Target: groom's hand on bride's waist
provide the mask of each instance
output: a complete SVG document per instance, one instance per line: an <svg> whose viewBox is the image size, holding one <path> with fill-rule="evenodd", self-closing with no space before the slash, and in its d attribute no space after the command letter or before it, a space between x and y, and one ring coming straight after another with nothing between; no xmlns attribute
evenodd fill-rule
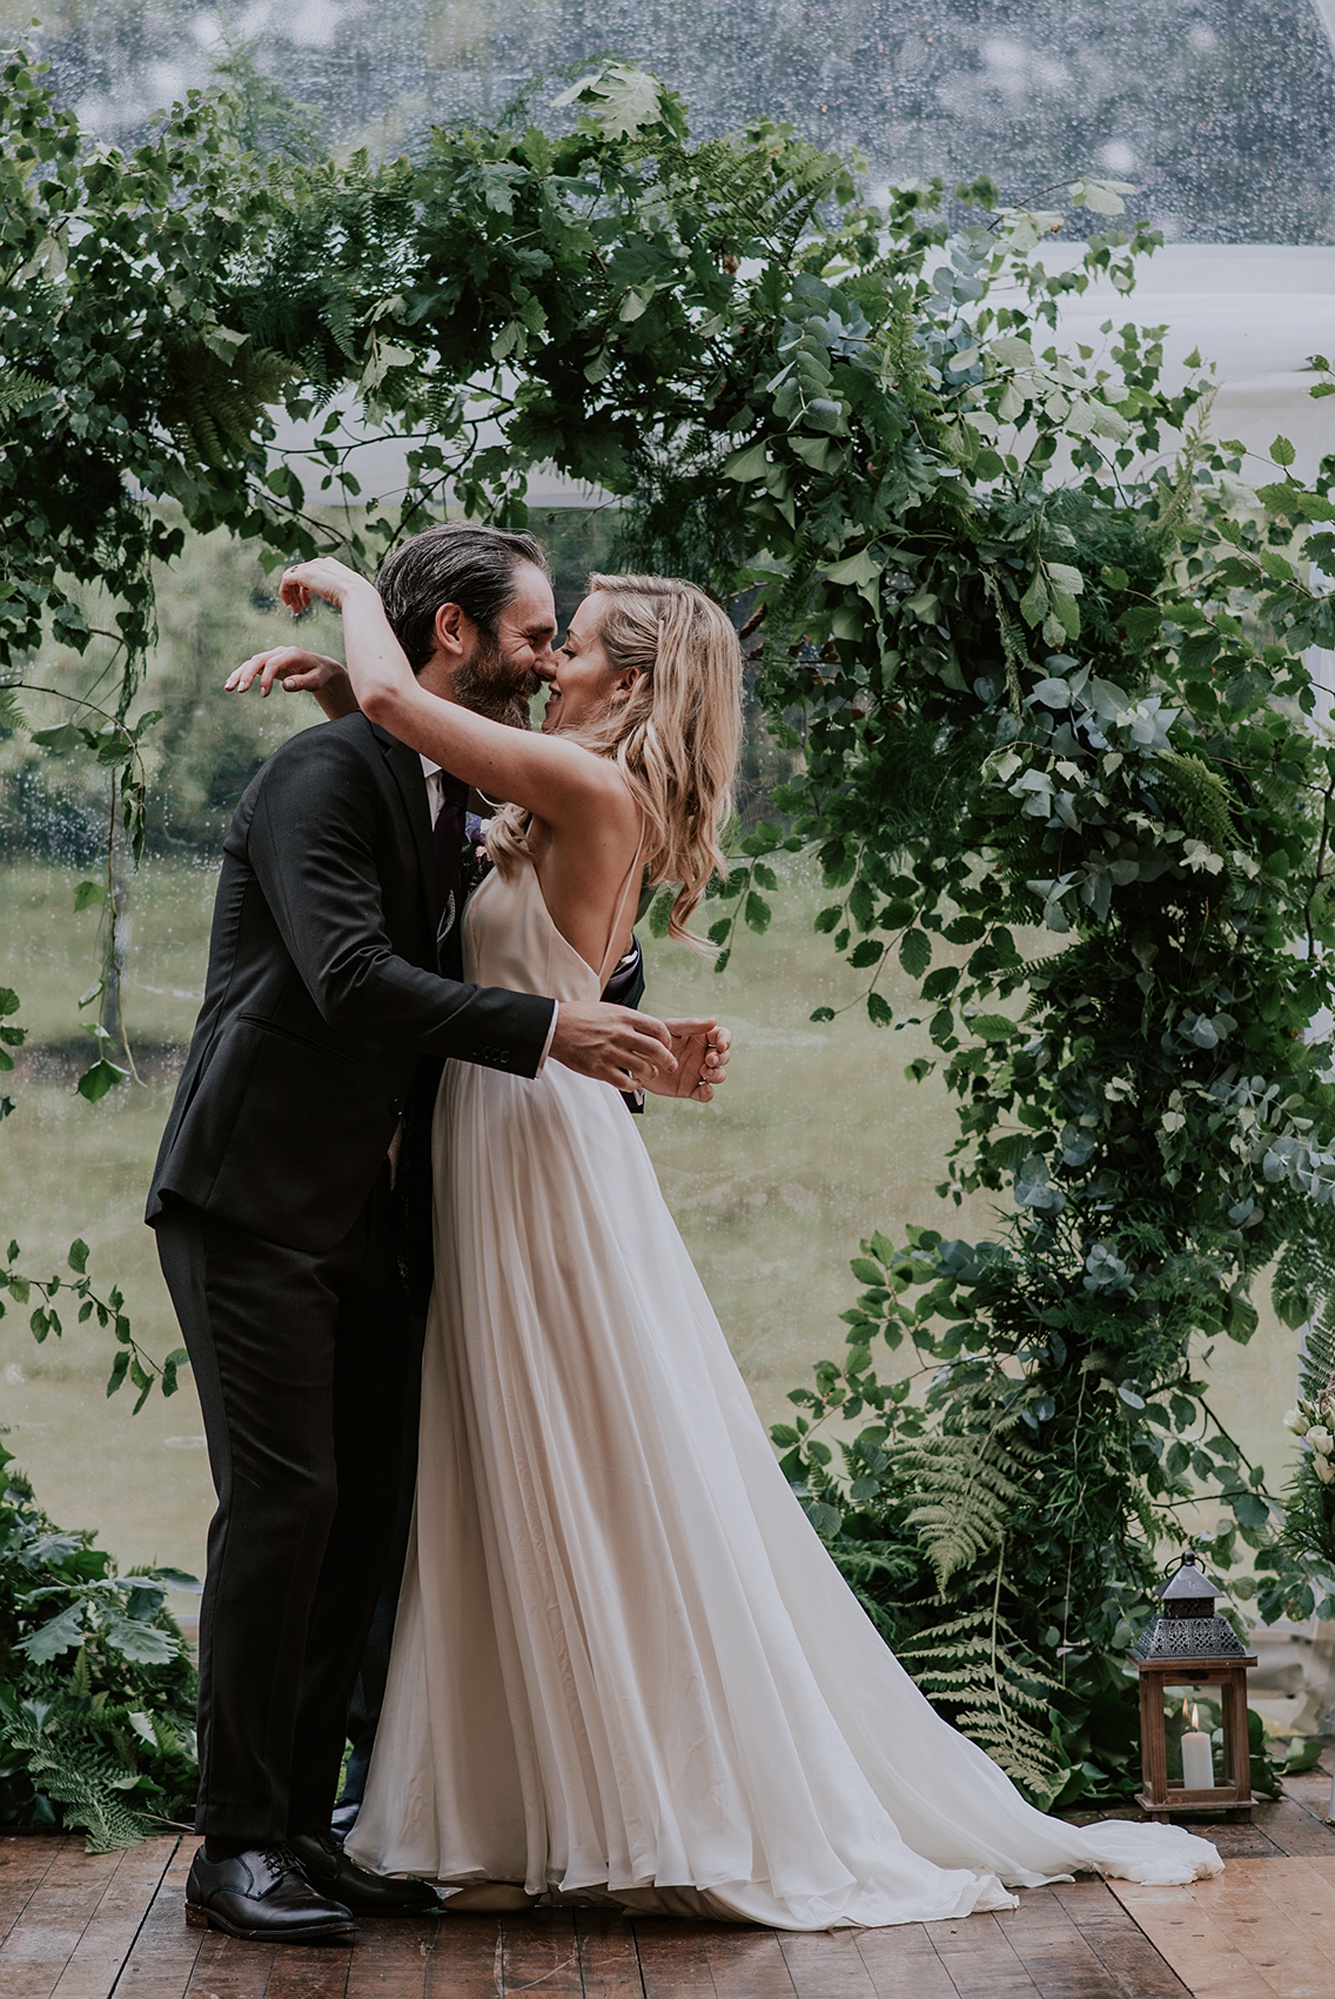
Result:
<svg viewBox="0 0 1335 1999"><path fill-rule="evenodd" d="M667 1086L677 1067L668 1027L651 1016L616 1004L562 1002L559 1007L548 1056L577 1072L612 1085L620 1091Z"/></svg>

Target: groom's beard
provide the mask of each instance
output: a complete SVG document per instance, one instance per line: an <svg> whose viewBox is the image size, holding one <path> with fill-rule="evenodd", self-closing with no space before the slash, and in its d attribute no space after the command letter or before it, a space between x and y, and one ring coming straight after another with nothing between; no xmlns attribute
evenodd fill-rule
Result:
<svg viewBox="0 0 1335 1999"><path fill-rule="evenodd" d="M483 632L479 636L478 642L470 658L456 669L453 690L455 699L468 709L507 726L526 729L530 726L530 701L543 685L539 676L529 670L520 669L503 655L497 637Z"/></svg>

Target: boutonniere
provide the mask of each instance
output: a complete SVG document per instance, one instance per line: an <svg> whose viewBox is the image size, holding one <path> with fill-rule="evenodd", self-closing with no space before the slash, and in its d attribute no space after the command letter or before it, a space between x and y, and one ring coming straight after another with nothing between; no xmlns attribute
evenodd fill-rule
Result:
<svg viewBox="0 0 1335 1999"><path fill-rule="evenodd" d="M489 872L492 864L485 848L486 837L491 822L470 811L465 815L465 842L460 868L460 881L466 895L471 892Z"/></svg>

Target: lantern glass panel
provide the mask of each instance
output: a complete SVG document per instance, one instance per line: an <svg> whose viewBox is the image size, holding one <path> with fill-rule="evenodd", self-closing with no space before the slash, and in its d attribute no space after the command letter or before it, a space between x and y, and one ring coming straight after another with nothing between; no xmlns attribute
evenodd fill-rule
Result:
<svg viewBox="0 0 1335 1999"><path fill-rule="evenodd" d="M1167 1685L1164 1690L1165 1725L1168 1777L1171 1786L1196 1787L1184 1774L1183 1740L1188 1735L1204 1735L1209 1742L1211 1754L1211 1782L1215 1787L1234 1783L1223 1725L1223 1710L1218 1688L1183 1682Z"/></svg>

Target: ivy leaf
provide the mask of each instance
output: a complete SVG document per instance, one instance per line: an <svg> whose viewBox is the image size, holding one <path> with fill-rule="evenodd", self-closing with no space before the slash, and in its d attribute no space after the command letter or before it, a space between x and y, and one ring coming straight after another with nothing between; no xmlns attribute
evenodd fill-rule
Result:
<svg viewBox="0 0 1335 1999"><path fill-rule="evenodd" d="M86 746L87 740L85 733L71 722L33 732L32 740L36 744L56 754L66 754Z"/></svg>
<svg viewBox="0 0 1335 1999"><path fill-rule="evenodd" d="M80 1077L76 1085L77 1092L92 1104L98 1102L114 1087L125 1080L128 1072L103 1057L87 1069Z"/></svg>
<svg viewBox="0 0 1335 1999"><path fill-rule="evenodd" d="M826 570L825 574L827 582L852 586L865 593L878 584L884 565L869 548L864 548L853 555L838 562Z"/></svg>
<svg viewBox="0 0 1335 1999"><path fill-rule="evenodd" d="M722 473L724 477L742 483L751 484L764 479L768 466L766 441L762 438L751 445L735 452L724 462Z"/></svg>
<svg viewBox="0 0 1335 1999"><path fill-rule="evenodd" d="M74 909L76 914L91 906L98 906L104 904L106 899L106 891L105 884L90 879L78 883L74 891Z"/></svg>

